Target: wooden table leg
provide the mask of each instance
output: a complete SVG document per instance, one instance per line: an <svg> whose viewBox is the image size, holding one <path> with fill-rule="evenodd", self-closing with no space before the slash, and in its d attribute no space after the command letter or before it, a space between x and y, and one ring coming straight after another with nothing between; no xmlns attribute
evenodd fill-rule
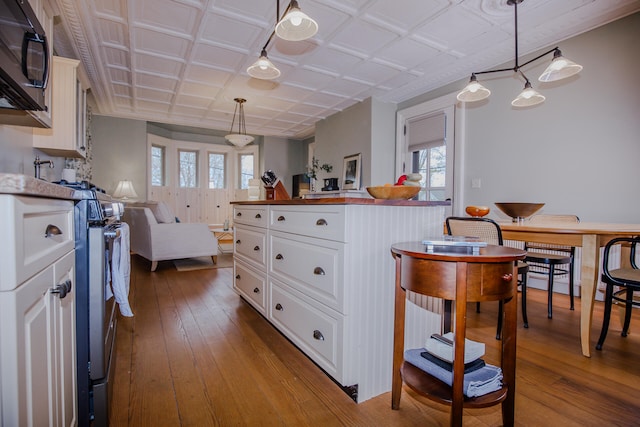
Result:
<svg viewBox="0 0 640 427"><path fill-rule="evenodd" d="M458 262L456 266L456 289L454 339L453 381L452 388L452 404L450 426L455 427L462 426L462 422L464 398L464 364L466 324L467 288L467 263L463 262Z"/></svg>
<svg viewBox="0 0 640 427"><path fill-rule="evenodd" d="M582 354L587 357L590 357L590 335L593 311L593 305L595 297L596 285L598 282L598 275L600 260L600 239L598 235L588 234L584 234L582 240L581 282L581 320L580 324L581 330L581 338Z"/></svg>
<svg viewBox="0 0 640 427"><path fill-rule="evenodd" d="M406 299L406 292L401 286L401 256L395 255L396 272L395 277L395 301L394 324L393 368L392 375L392 409L399 409L403 381L401 375L400 369L404 360L404 341L405 321Z"/></svg>
<svg viewBox="0 0 640 427"><path fill-rule="evenodd" d="M502 304L503 310L502 314L504 321L503 325L502 344L502 358L501 363L503 374L503 382L508 386L508 393L506 398L502 403L503 426L514 426L515 416L516 362L517 302L517 291L513 297ZM512 278L512 285L516 290L517 286L518 269L515 266Z"/></svg>

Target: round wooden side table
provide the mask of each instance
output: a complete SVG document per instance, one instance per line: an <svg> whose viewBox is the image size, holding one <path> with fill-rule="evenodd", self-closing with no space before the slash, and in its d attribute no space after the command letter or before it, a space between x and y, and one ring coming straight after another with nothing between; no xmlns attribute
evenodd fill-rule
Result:
<svg viewBox="0 0 640 427"><path fill-rule="evenodd" d="M475 254L456 251L448 251L444 248L428 248L420 242L405 242L392 245L391 252L396 262L394 340L392 391L392 409L399 409L402 386L403 382L418 394L438 402L451 405L451 426L462 426L463 408L486 407L501 403L504 426L513 426L514 422L517 304L517 272L516 261L525 258L526 252L522 250L503 246L488 245ZM455 301L453 384L449 386L404 360L404 331L406 295L407 290L420 294ZM466 312L467 302L478 302L503 300L504 319L501 355L501 365L503 376L503 385L501 389L485 395L472 398L465 397L463 389L464 371L464 352L466 328Z"/></svg>

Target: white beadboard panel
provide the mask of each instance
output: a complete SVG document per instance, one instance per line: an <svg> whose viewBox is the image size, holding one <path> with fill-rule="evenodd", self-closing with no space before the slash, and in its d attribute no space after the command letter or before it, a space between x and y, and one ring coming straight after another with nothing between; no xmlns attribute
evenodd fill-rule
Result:
<svg viewBox="0 0 640 427"><path fill-rule="evenodd" d="M426 207L351 205L346 208L347 221L347 245L356 245L358 250L345 250L345 306L351 309L346 315L358 319L345 322L345 355L357 355L358 363L345 364L345 384L358 383L358 403L390 390L391 386L392 366L395 273L395 263L390 251L391 245L398 242L421 240L427 236L441 234L444 217L444 207ZM440 332L440 316L424 311L418 315L416 310L407 309L407 344L424 343L428 335ZM440 304L429 297L417 301L432 309L439 309Z"/></svg>

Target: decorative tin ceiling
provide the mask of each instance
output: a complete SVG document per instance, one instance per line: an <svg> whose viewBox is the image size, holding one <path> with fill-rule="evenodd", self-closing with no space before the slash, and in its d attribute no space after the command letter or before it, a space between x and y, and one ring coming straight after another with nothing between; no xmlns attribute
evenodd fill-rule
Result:
<svg viewBox="0 0 640 427"><path fill-rule="evenodd" d="M274 81L255 80L245 71L258 57L276 23L276 0L54 0L57 4L61 18L54 36L57 54L81 59L87 72L99 114L227 131L230 126L236 97L246 98L245 113L248 133L301 139L313 134L316 122L369 97L397 103L469 76L472 71L484 70L514 60L514 35L513 8L503 0L299 0L300 8L319 23L319 31L313 38L300 42L288 42L275 37L268 49L269 58L283 73ZM518 6L520 57L640 10L640 0L526 0ZM289 2L281 0L281 13Z"/></svg>

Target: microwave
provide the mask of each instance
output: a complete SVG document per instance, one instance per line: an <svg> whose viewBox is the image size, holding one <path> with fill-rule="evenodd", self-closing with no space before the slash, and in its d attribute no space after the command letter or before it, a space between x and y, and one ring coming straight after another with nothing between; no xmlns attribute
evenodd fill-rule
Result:
<svg viewBox="0 0 640 427"><path fill-rule="evenodd" d="M46 87L49 74L49 50L46 35L33 10L29 5L27 0L0 0L0 108L16 110L46 110L44 91Z"/></svg>

